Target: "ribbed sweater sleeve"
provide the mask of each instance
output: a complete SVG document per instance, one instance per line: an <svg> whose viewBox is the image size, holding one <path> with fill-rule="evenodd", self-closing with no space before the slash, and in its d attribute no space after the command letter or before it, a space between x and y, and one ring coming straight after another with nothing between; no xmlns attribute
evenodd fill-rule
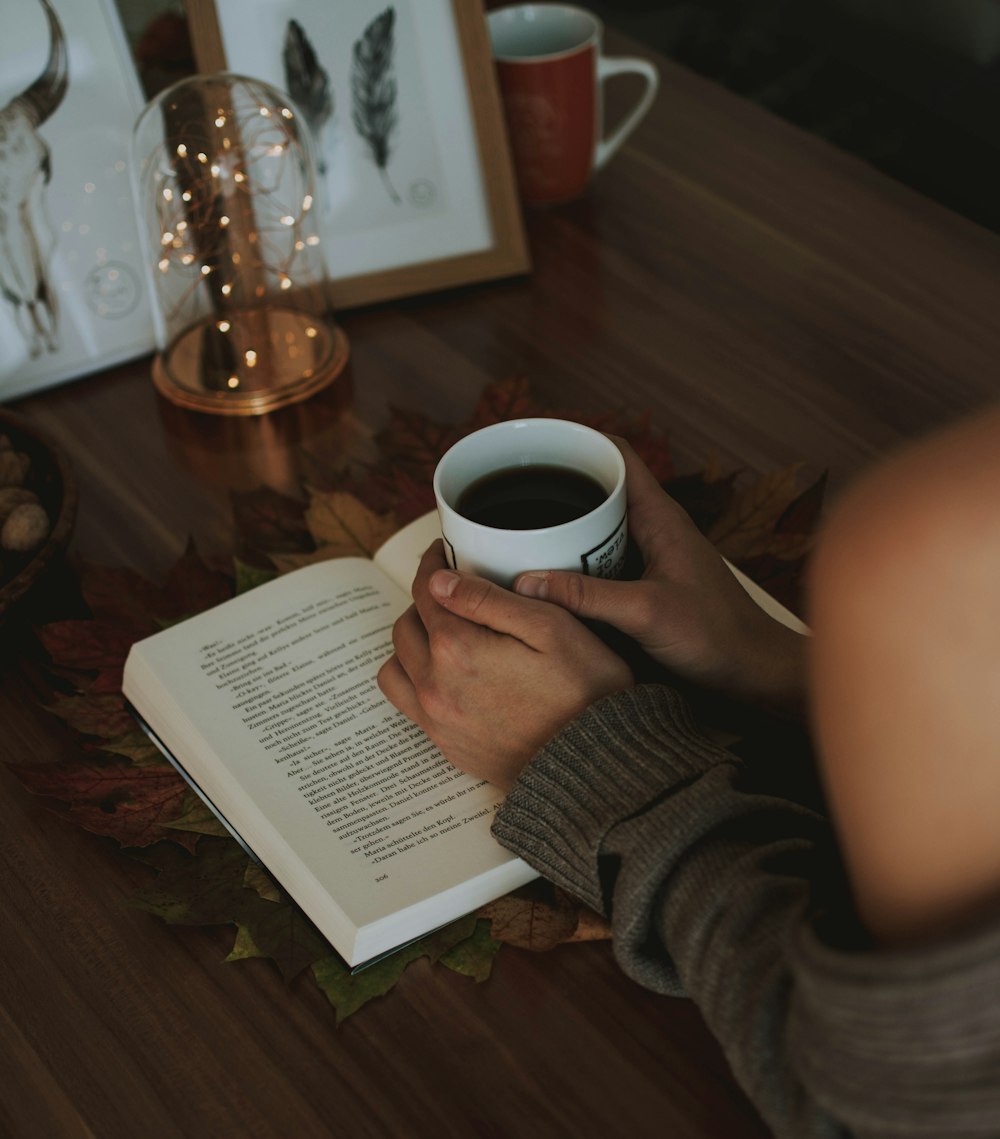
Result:
<svg viewBox="0 0 1000 1139"><path fill-rule="evenodd" d="M612 919L615 957L630 976L653 991L692 997L726 1053L734 1073L776 1135L790 1139L905 1139L978 1139L1000 1135L1000 921L952 942L897 954L839 947L818 931L841 928L830 917L842 904L843 883L826 820L801 806L744 788L739 761L699 733L682 698L664 686L641 686L600 701L562 731L527 767L496 816L494 835L551 879Z"/></svg>

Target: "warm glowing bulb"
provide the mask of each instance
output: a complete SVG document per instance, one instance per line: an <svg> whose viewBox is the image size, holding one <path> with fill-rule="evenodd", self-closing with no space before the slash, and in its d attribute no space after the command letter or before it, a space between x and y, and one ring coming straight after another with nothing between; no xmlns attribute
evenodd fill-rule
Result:
<svg viewBox="0 0 1000 1139"><path fill-rule="evenodd" d="M182 220L177 223L177 231L180 233L184 232L187 228L188 224L186 221Z"/></svg>
<svg viewBox="0 0 1000 1139"><path fill-rule="evenodd" d="M318 335L318 331L314 326L310 326L305 329L305 335L310 339L314 338Z"/></svg>
<svg viewBox="0 0 1000 1139"><path fill-rule="evenodd" d="M227 320L221 320L217 322L216 326L219 331L224 333L229 331L231 327L231 323Z"/></svg>
<svg viewBox="0 0 1000 1139"><path fill-rule="evenodd" d="M245 351L245 360L248 368L253 368L257 362L257 353L253 349Z"/></svg>
<svg viewBox="0 0 1000 1139"><path fill-rule="evenodd" d="M226 121L225 116L220 113L215 120L215 125L220 128L224 126Z"/></svg>
<svg viewBox="0 0 1000 1139"><path fill-rule="evenodd" d="M289 120L293 118L293 112L287 107L281 108L281 115L285 118Z"/></svg>
<svg viewBox="0 0 1000 1139"><path fill-rule="evenodd" d="M203 164L207 163L208 159L206 154L203 152L199 152L197 155L198 160Z"/></svg>
<svg viewBox="0 0 1000 1139"><path fill-rule="evenodd" d="M270 109L265 106L260 106L259 110L262 117L270 117L271 113Z"/></svg>
<svg viewBox="0 0 1000 1139"><path fill-rule="evenodd" d="M211 266L207 265L202 265L200 271L203 276L206 276L210 274L212 270Z"/></svg>
<svg viewBox="0 0 1000 1139"><path fill-rule="evenodd" d="M190 265L194 260L193 254L187 253L182 256L181 259L182 263L186 265Z"/></svg>
<svg viewBox="0 0 1000 1139"><path fill-rule="evenodd" d="M221 171L221 167L217 164L212 163L210 170L213 176L218 177Z"/></svg>
<svg viewBox="0 0 1000 1139"><path fill-rule="evenodd" d="M313 203L313 199L312 195L307 194L303 200L302 207L304 211L308 211L311 207Z"/></svg>
<svg viewBox="0 0 1000 1139"><path fill-rule="evenodd" d="M173 200L173 190L169 187L165 187L162 192L162 195L165 200L169 202Z"/></svg>
<svg viewBox="0 0 1000 1139"><path fill-rule="evenodd" d="M237 171L234 175L234 179L237 183L241 183L245 180L245 176L241 171Z"/></svg>
<svg viewBox="0 0 1000 1139"><path fill-rule="evenodd" d="M176 147L176 153L181 157L185 157L188 152L185 144L181 143Z"/></svg>
<svg viewBox="0 0 1000 1139"><path fill-rule="evenodd" d="M193 199L190 191L185 191L181 194L183 202L189 202Z"/></svg>
<svg viewBox="0 0 1000 1139"><path fill-rule="evenodd" d="M295 223L295 218L291 215L285 215L280 218L282 224L286 226L293 226Z"/></svg>
<svg viewBox="0 0 1000 1139"><path fill-rule="evenodd" d="M228 283L221 286L221 293L226 296L229 296L232 290L232 286Z"/></svg>
<svg viewBox="0 0 1000 1139"><path fill-rule="evenodd" d="M308 245L313 246L319 244L320 240L319 236L314 234L307 237L306 242Z"/></svg>
<svg viewBox="0 0 1000 1139"><path fill-rule="evenodd" d="M234 389L239 386L239 378L235 375L231 375L228 379L227 383L229 388Z"/></svg>
<svg viewBox="0 0 1000 1139"><path fill-rule="evenodd" d="M227 215L222 215L219 219L220 226L224 228L230 224L230 219Z"/></svg>
<svg viewBox="0 0 1000 1139"><path fill-rule="evenodd" d="M161 237L161 244L166 245L170 244L174 239L174 234L169 231L165 231Z"/></svg>
<svg viewBox="0 0 1000 1139"><path fill-rule="evenodd" d="M288 276L282 275L280 282L280 287L283 291L289 289L292 285L292 281Z"/></svg>
<svg viewBox="0 0 1000 1139"><path fill-rule="evenodd" d="M160 271L166 273L169 268L169 260L165 258L159 261L158 264Z"/></svg>

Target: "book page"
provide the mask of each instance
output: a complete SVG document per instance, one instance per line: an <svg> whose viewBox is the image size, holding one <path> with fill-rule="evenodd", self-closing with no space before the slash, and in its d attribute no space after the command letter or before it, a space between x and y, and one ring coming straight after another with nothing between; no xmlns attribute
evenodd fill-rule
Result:
<svg viewBox="0 0 1000 1139"><path fill-rule="evenodd" d="M400 588L409 591L423 554L434 540L442 536L437 510L422 515L399 530L375 552L374 561Z"/></svg>
<svg viewBox="0 0 1000 1139"><path fill-rule="evenodd" d="M127 666L125 691L155 733L293 896L304 865L336 900L354 924L362 926L516 859L494 841L488 829L501 796L496 789L453 768L421 730L386 701L376 684L377 669L392 652L391 629L410 599L365 559L338 559L294 572L137 644Z"/></svg>

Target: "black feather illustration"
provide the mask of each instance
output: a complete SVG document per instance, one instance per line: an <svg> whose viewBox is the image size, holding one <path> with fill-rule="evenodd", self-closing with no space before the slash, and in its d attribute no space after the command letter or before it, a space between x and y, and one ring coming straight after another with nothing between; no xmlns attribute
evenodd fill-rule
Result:
<svg viewBox="0 0 1000 1139"><path fill-rule="evenodd" d="M288 21L283 51L283 59L287 92L303 112L317 145L318 160L317 164L320 174L325 173L326 166L319 143L321 129L333 112L334 103L328 73L321 65L307 34L295 19Z"/></svg>
<svg viewBox="0 0 1000 1139"><path fill-rule="evenodd" d="M351 71L352 119L359 134L368 145L372 158L393 201L398 204L402 201L388 177L387 166L391 153L392 135L397 125L396 100L396 83L393 70L395 9L390 6L372 21L354 45Z"/></svg>

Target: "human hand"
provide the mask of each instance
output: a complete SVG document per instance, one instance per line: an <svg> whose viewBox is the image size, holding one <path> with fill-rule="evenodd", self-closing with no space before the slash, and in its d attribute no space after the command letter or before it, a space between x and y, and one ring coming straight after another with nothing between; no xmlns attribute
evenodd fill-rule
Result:
<svg viewBox="0 0 1000 1139"><path fill-rule="evenodd" d="M565 609L511 593L483 579L447 570L440 539L423 556L413 586L414 604L397 620L393 631L394 655L379 669L378 684L389 701L418 724L455 766L509 790L523 767L554 734L593 701L632 684L632 674L626 663Z"/></svg>
<svg viewBox="0 0 1000 1139"><path fill-rule="evenodd" d="M662 488L625 440L615 439L625 459L630 534L643 555L645 569L639 581L614 581L563 571L530 571L517 577L513 587L520 596L547 600L580 617L607 623L634 639L656 661L689 680L777 709L797 709L804 703L806 639L765 613L742 587L710 542L701 534L683 509Z"/></svg>

